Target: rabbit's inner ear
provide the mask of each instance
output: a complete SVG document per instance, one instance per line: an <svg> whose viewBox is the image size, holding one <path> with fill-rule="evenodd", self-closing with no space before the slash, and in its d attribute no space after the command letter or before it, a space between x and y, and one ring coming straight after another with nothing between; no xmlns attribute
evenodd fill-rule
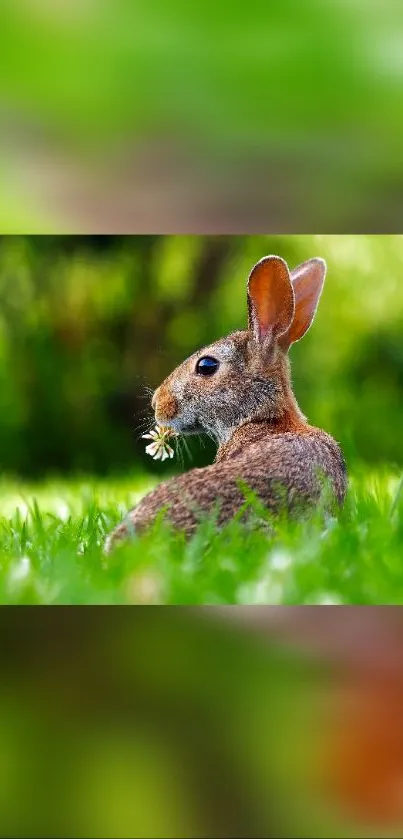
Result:
<svg viewBox="0 0 403 839"><path fill-rule="evenodd" d="M289 330L281 337L282 348L287 349L293 343L301 339L305 334L313 322L323 287L326 271L326 262L319 258L313 258L301 264L290 274L295 296L295 314Z"/></svg>
<svg viewBox="0 0 403 839"><path fill-rule="evenodd" d="M294 315L294 294L287 265L284 260L276 256L267 256L260 260L253 268L249 277L247 294L249 319L248 327L250 332L259 343L266 343L282 335L290 329Z"/></svg>

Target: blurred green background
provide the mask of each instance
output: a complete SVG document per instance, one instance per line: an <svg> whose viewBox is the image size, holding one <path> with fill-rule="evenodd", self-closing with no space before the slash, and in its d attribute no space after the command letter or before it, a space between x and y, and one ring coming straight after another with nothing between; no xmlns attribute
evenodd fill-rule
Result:
<svg viewBox="0 0 403 839"><path fill-rule="evenodd" d="M341 626L337 615L321 609L319 650L315 639L319 618L282 609L267 610L255 620L242 609L232 619L227 610L157 609L86 610L53 608L35 610L1 610L0 637L2 688L0 700L0 835L6 837L244 837L401 837L402 804L393 808L393 788L401 776L401 736L395 749L388 738L386 764L367 766L365 744L351 730L350 689L360 712L366 714L379 679L391 682L391 695L401 702L401 619L377 620L373 609L362 610L365 633L358 632L353 608ZM391 817L376 818L360 787L363 780L378 781L386 808L392 803ZM337 784L337 755L346 738L353 739L351 753L359 758L352 767L346 766L347 791ZM378 652L373 665L367 661L371 642ZM382 711L390 714L391 704L383 695ZM363 796L364 810L355 811ZM250 634L242 624L252 624ZM351 631L346 645L345 630Z"/></svg>
<svg viewBox="0 0 403 839"><path fill-rule="evenodd" d="M350 0L349 4L330 0L283 0L281 4L255 0L244 4L164 2L156 0L143 5L125 0L58 0L3 0L0 7L1 57L0 92L0 229L12 232L265 232L269 231L400 232L403 214L401 150L403 137L402 96L403 14L398 0Z"/></svg>
<svg viewBox="0 0 403 839"><path fill-rule="evenodd" d="M293 267L306 258L318 255L327 259L328 273L315 323L304 339L291 349L294 386L301 408L312 423L324 427L340 441L350 464L403 466L402 407L403 369L403 237L317 236L264 237L120 236L101 237L3 236L0 240L0 462L2 472L31 478L72 473L108 474L147 470L165 477L170 468L183 468L178 460L162 467L145 456L141 432L153 421L147 388L153 388L194 349L246 324L246 280L253 263L269 252L279 254ZM215 456L211 443L189 440L194 465L206 463Z"/></svg>

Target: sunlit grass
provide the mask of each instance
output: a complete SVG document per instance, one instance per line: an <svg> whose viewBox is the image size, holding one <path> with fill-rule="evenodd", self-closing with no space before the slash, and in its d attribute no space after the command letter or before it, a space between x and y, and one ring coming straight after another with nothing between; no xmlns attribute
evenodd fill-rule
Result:
<svg viewBox="0 0 403 839"><path fill-rule="evenodd" d="M146 535L106 556L103 549L106 534L156 481L151 478L137 475L117 480L54 481L35 486L23 485L5 480L0 486L0 603L157 603L178 604L273 603L277 604L326 603L403 603L403 492L400 473L386 470L374 472L362 469L352 476L347 501L343 510L337 517L325 517L320 510L308 522L279 521L274 534L246 528L236 520L219 532L212 521L203 521L189 543L160 522Z"/></svg>

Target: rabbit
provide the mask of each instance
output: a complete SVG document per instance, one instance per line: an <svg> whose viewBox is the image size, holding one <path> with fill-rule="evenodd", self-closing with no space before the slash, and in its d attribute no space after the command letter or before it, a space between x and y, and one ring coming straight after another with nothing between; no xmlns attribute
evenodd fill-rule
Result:
<svg viewBox="0 0 403 839"><path fill-rule="evenodd" d="M288 353L289 347L305 335L314 318L326 275L326 262L320 258L311 258L290 272L286 262L279 256L267 255L252 268L247 285L248 328L234 332L190 356L154 391L151 404L158 424L168 427L178 434L208 433L219 444L214 463L204 468L196 468L162 483L144 497L108 537L105 547L106 552L123 539L142 532L152 524L157 514L164 510L171 524L189 537L194 531L202 515L218 509L217 526L227 523L245 504L244 486L248 487L274 514L284 507L291 512L303 503L309 509L316 506L322 497L325 484L330 485L332 503L343 504L347 487L347 473L341 449L334 439L324 431L308 424L298 405L292 389Z"/></svg>

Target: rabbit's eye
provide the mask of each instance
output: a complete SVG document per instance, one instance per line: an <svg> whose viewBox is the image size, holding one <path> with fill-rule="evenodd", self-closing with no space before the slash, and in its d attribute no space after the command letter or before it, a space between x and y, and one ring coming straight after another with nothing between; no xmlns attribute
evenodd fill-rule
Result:
<svg viewBox="0 0 403 839"><path fill-rule="evenodd" d="M196 373L208 376L214 374L217 370L219 366L219 362L215 358L208 356L199 359L196 365Z"/></svg>

